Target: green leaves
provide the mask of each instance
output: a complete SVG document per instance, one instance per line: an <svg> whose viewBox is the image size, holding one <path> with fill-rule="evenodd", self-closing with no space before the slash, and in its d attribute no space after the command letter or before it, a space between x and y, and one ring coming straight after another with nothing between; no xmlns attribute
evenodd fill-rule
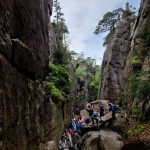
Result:
<svg viewBox="0 0 150 150"><path fill-rule="evenodd" d="M97 25L95 30L94 33L95 34L97 35L104 32L110 31L111 32L107 34L109 35L105 37L107 38L104 38L104 46L108 44L110 39L111 38L113 34L111 34L115 32L113 32L116 28L116 22L119 20L124 19L129 20L129 17L133 15L134 13L135 15L135 8L131 5L128 3L126 3L126 5L125 9L119 8L110 12L105 13L103 17L98 23L98 25Z"/></svg>
<svg viewBox="0 0 150 150"><path fill-rule="evenodd" d="M149 71L147 72L137 72L131 77L130 82L130 92L129 94L130 98L134 100L136 97L136 102L141 104L141 110L142 112L140 113L144 114L143 120L144 118L148 118L150 114L150 104L149 106L150 102L150 73ZM136 113L136 108L134 111L134 115L135 114L138 116Z"/></svg>
<svg viewBox="0 0 150 150"><path fill-rule="evenodd" d="M96 35L103 32L109 31L115 29L115 24L117 20L115 16L117 15L112 12L107 12L109 13L104 14L103 19L99 21L98 26L96 28L95 32L94 32Z"/></svg>
<svg viewBox="0 0 150 150"><path fill-rule="evenodd" d="M148 127L146 124L137 124L139 125L135 124L134 125L130 125L128 131L129 132L127 132L129 137L133 137L138 136L145 132Z"/></svg>
<svg viewBox="0 0 150 150"><path fill-rule="evenodd" d="M136 97L138 88L140 81L140 72L138 72L133 75L132 76L130 79L130 95L131 99L134 99Z"/></svg>
<svg viewBox="0 0 150 150"><path fill-rule="evenodd" d="M54 52L53 57L54 58L53 62L54 64L58 64L67 65L68 63L69 58L69 54L67 53L69 53L66 47L64 46L62 41L58 41L57 44L57 46Z"/></svg>
<svg viewBox="0 0 150 150"><path fill-rule="evenodd" d="M76 75L79 79L81 76L84 77L86 73L84 69L79 67L79 68L76 69Z"/></svg>
<svg viewBox="0 0 150 150"><path fill-rule="evenodd" d="M141 63L141 62L140 58L136 55L135 55L132 60L131 63L131 65L140 65Z"/></svg>
<svg viewBox="0 0 150 150"><path fill-rule="evenodd" d="M96 75L92 81L91 80L90 86L92 86L98 89L100 81L100 77L99 73L96 73Z"/></svg>
<svg viewBox="0 0 150 150"><path fill-rule="evenodd" d="M55 83L49 82L48 85L50 89L51 93L51 96L56 98L60 100L64 100L63 92L57 88L56 87L54 84Z"/></svg>
<svg viewBox="0 0 150 150"><path fill-rule="evenodd" d="M142 119L144 116L143 112L139 109L141 108L135 107L133 107L132 110L132 117L137 118L138 118Z"/></svg>
<svg viewBox="0 0 150 150"><path fill-rule="evenodd" d="M115 25L117 21L121 19L121 16L123 12L123 9L122 8L118 8L118 9L111 11L113 12L106 12L108 13L104 14L103 19L100 20L97 27L96 28L95 32L94 32L96 35L103 32L111 31L115 29Z"/></svg>
<svg viewBox="0 0 150 150"><path fill-rule="evenodd" d="M64 66L59 64L49 64L49 72L50 72L46 79L47 82L50 88L51 92L51 96L55 97L61 100L63 100L67 95L68 94L70 93L70 78L68 69Z"/></svg>

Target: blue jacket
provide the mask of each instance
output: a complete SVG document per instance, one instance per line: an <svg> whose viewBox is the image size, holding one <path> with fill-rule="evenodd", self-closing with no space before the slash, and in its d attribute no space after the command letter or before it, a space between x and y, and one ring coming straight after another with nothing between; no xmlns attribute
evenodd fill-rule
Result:
<svg viewBox="0 0 150 150"><path fill-rule="evenodd" d="M115 105L111 103L109 103L109 108L110 106L109 111L111 111L113 114L115 111Z"/></svg>

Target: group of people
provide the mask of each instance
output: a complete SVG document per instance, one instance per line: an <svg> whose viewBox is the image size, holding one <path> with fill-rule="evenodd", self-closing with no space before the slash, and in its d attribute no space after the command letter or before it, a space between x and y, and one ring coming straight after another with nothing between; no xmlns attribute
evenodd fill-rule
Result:
<svg viewBox="0 0 150 150"><path fill-rule="evenodd" d="M79 141L79 140L82 135L82 131L86 125L85 120L85 118L83 116L79 115L80 116L76 115L75 115L73 119L71 121L69 126L65 131L59 142L59 149L62 150L78 150L80 142Z"/></svg>
<svg viewBox="0 0 150 150"><path fill-rule="evenodd" d="M110 111L111 112L111 116L108 120L114 119L115 118L115 114L116 108L114 104L109 102L107 104L108 107L103 107L105 106L101 103L100 102L97 110L95 110L93 105L92 103L88 103L86 106L86 109L89 115L89 117L85 118L84 116L80 115L75 115L73 119L71 121L69 126L65 131L59 142L59 149L62 150L78 150L80 144L79 140L80 138L83 134L83 130L89 126L99 126L99 122L103 116L107 115Z"/></svg>
<svg viewBox="0 0 150 150"><path fill-rule="evenodd" d="M113 119L115 118L116 106L112 103L108 102L105 104L104 104L100 102L98 108L99 109L94 109L94 105L92 103L88 103L86 106L86 109L89 113L89 118L85 121L88 123L92 122L92 125L95 125L95 123L98 127L98 123L101 121L105 122L106 121L110 121L108 120ZM107 119L105 116L105 119L103 119L105 115L106 117L107 115Z"/></svg>

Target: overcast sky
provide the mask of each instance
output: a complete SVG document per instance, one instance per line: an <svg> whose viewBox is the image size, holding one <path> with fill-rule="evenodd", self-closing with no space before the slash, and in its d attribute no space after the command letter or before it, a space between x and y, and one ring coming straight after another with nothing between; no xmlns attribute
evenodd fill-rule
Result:
<svg viewBox="0 0 150 150"><path fill-rule="evenodd" d="M103 58L103 54L105 50L105 47L103 47L103 36L101 35L96 36L93 33L98 23L98 22L106 12L111 11L117 8L126 6L125 5L127 1L128 2L134 6L134 7L139 8L140 2L140 0L59 0L60 4L61 2L62 12L64 13L64 17L70 33L68 38L69 40L70 49L75 51L78 52L83 52L87 55L85 56L91 57L94 59L96 59L98 64L101 64L101 59Z"/></svg>

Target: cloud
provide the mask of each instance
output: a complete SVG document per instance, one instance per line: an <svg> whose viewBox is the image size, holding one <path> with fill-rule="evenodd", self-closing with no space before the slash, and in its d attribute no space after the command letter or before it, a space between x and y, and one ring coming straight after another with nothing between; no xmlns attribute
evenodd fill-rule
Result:
<svg viewBox="0 0 150 150"><path fill-rule="evenodd" d="M86 52L87 56L95 57L98 62L98 58L102 58L105 49L102 45L103 41L103 36L94 36L93 31L94 33L95 27L96 27L99 20L102 19L103 14L114 9L118 8L118 6L123 6L128 1L136 1L134 0L59 0L61 4L62 10L65 15L64 17L66 21L66 23L69 29L70 33L69 35L70 47L71 50L75 50L77 52ZM139 1L141 0L136 0Z"/></svg>

